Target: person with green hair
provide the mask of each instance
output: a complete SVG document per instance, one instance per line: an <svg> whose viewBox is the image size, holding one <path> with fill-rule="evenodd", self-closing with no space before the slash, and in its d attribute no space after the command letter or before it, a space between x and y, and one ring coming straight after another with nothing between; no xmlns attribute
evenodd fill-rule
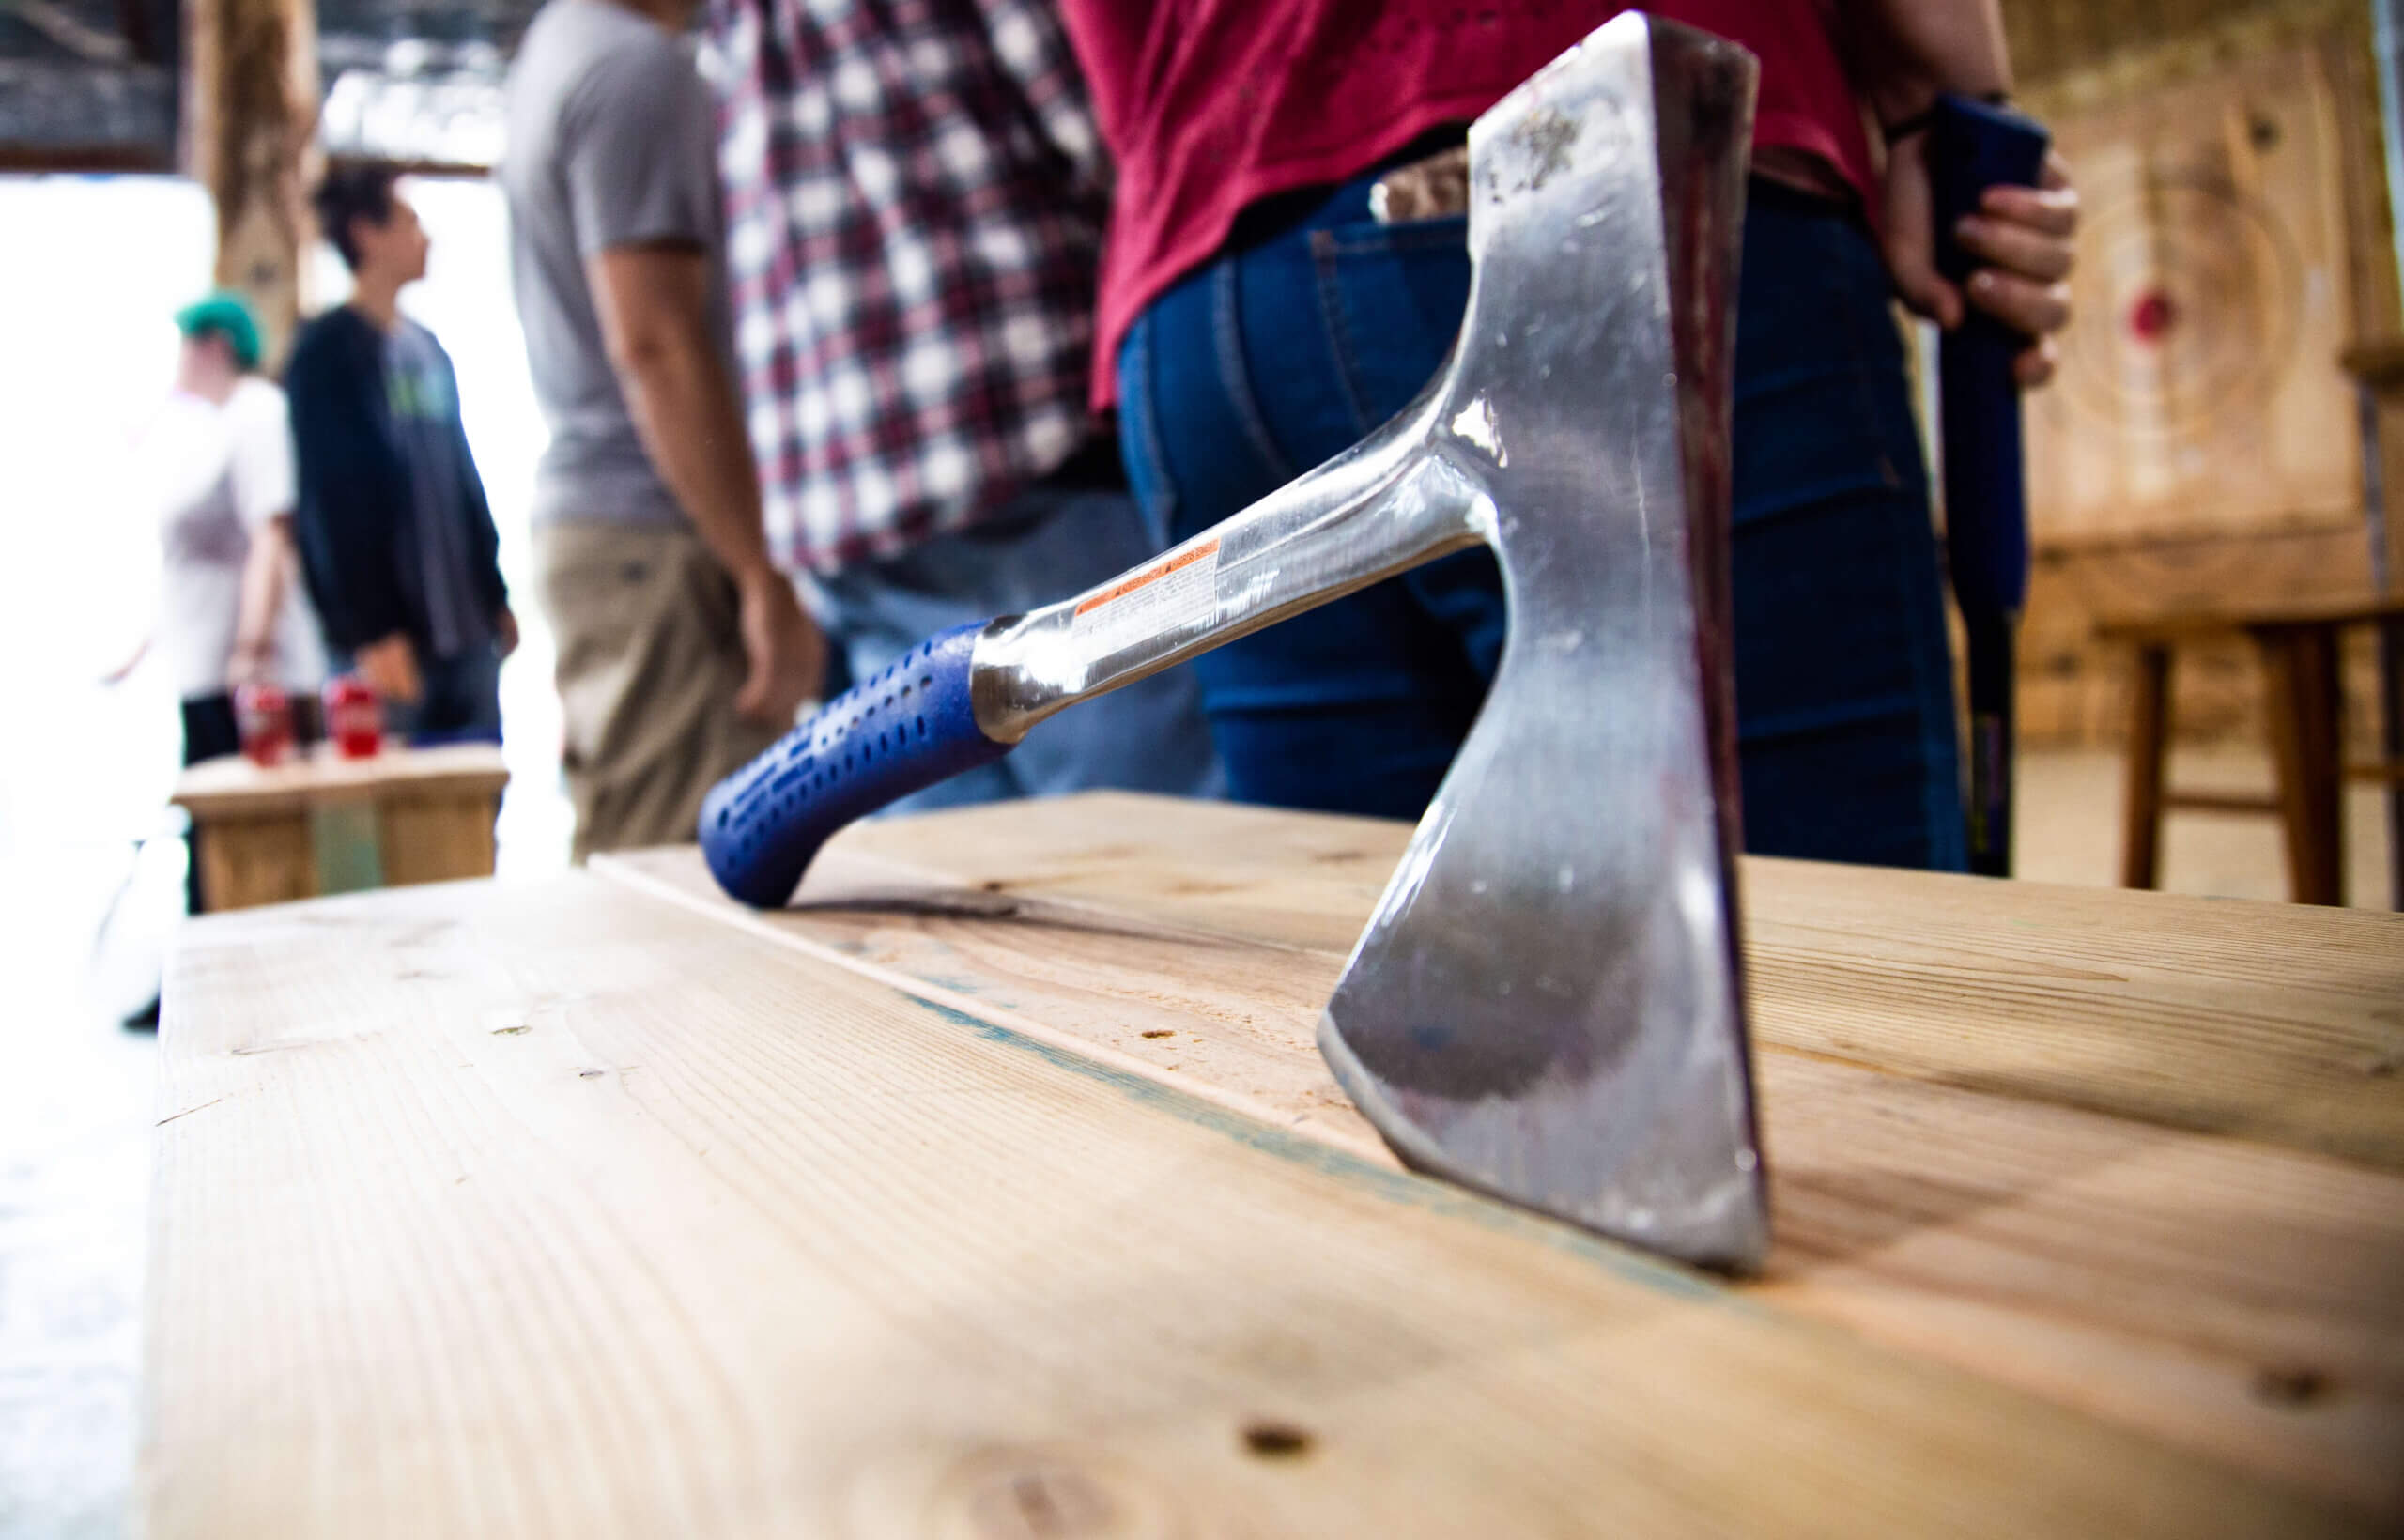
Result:
<svg viewBox="0 0 2404 1540"><path fill-rule="evenodd" d="M317 624L300 582L291 523L295 500L294 459L284 392L261 375L262 335L252 308L240 295L220 289L184 307L174 317L182 339L173 390L138 436L132 465L133 492L160 532L162 564L158 611L142 647L111 678L121 678L146 656L167 670L180 701L185 764L233 753L240 747L232 693L242 683L272 683L299 697L314 697L326 667ZM195 913L203 907L195 868L188 898Z"/></svg>

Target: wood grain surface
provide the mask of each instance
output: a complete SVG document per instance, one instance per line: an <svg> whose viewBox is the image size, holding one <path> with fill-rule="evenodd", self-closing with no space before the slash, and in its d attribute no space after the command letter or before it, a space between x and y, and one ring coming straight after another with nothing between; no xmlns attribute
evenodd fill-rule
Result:
<svg viewBox="0 0 2404 1540"><path fill-rule="evenodd" d="M1213 1535L1218 1534L2279 1534L2376 1532L2365 1512L2075 1413L1276 1128L1105 1063L612 884L578 874L543 884L431 886L200 920L179 950L167 986L147 1338L147 1532L155 1536L458 1534ZM2134 1169L2104 1148L2053 1179L2101 1182L2099 1216L2119 1216L2110 1178Z"/></svg>
<svg viewBox="0 0 2404 1540"><path fill-rule="evenodd" d="M2404 919L2396 916L1747 858L1742 874L1755 1032L1760 1041L1971 1088L2050 1101L2200 1132L2229 1133L2404 1170ZM1409 836L1407 824L1123 795L1092 795L1025 808L948 813L866 825L842 836L831 852L901 862L902 883L995 894L1102 906L1114 916L1270 946L1348 955ZM717 892L694 855L669 852L626 858L714 900ZM859 883L830 865L799 896L802 908L853 906ZM1315 1011L1326 991L1315 980L1305 992Z"/></svg>
<svg viewBox="0 0 2404 1540"><path fill-rule="evenodd" d="M384 883L395 886L491 874L498 859L495 826L499 811L499 793L419 792L407 788L378 799L377 812Z"/></svg>
<svg viewBox="0 0 2404 1540"><path fill-rule="evenodd" d="M509 778L499 745L463 744L419 748L393 746L374 756L354 760L342 758L326 747L277 766L263 768L238 754L207 761L180 772L170 799L198 818L215 816L262 816L271 811L299 810L325 797L350 798L362 794L499 797Z"/></svg>
<svg viewBox="0 0 2404 1540"><path fill-rule="evenodd" d="M330 892L490 875L497 855L494 827L508 775L498 745L468 744L420 749L394 747L366 759L344 760L328 747L284 764L263 768L238 755L189 766L177 778L173 797L193 818L207 904L214 912L296 901Z"/></svg>
<svg viewBox="0 0 2404 1540"><path fill-rule="evenodd" d="M211 911L226 911L314 897L318 890L312 827L306 814L286 810L257 817L222 817L194 823L191 849L200 868L202 890Z"/></svg>
<svg viewBox="0 0 2404 1540"><path fill-rule="evenodd" d="M2404 1517L2404 1175L2329 1153L2331 1128L2350 1116L2350 1143L2392 1153L2404 1111L2393 1071L2404 1043L2404 920L1753 860L1746 864L1761 1092L1778 1232L1770 1274L1755 1295L2392 1517ZM1328 1075L1312 1042L1318 1013L1408 831L1396 825L1119 796L864 825L832 846L791 911L756 916L723 902L690 850L610 857L598 871L960 1009L1005 1021L1368 1158L1392 1162Z"/></svg>
<svg viewBox="0 0 2404 1540"><path fill-rule="evenodd" d="M2350 178L2377 169L2351 158L2351 73L2333 38L2300 38L2282 46L2229 54L2198 76L2053 111L2047 125L2078 182L2082 207L2070 289L2080 325L2065 332L2057 379L2026 400L2027 492L2031 537L2042 545L2246 531L2308 516L2319 526L2360 529L2360 443L2352 385L2337 360L2357 333L2353 244L2374 231L2356 227Z"/></svg>

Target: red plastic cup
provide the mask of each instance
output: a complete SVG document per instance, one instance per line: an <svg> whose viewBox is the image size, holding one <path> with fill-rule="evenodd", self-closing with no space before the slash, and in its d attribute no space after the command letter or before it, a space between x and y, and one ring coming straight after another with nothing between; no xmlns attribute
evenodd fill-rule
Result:
<svg viewBox="0 0 2404 1540"><path fill-rule="evenodd" d="M323 695L326 733L342 758L362 759L374 756L381 749L382 725L380 703L373 689L356 675L344 674L328 681Z"/></svg>
<svg viewBox="0 0 2404 1540"><path fill-rule="evenodd" d="M289 700L282 689L270 683L244 684L236 689L234 702L241 753L262 767L273 767L291 756L294 742L293 722Z"/></svg>

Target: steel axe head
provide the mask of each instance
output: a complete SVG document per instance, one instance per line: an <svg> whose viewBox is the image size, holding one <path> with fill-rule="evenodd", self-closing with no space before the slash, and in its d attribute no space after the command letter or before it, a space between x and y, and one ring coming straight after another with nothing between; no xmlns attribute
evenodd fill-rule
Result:
<svg viewBox="0 0 2404 1540"><path fill-rule="evenodd" d="M1740 48L1634 12L1609 23L1487 113L1471 130L1472 294L1454 360L1419 412L1424 452L1456 468L1504 573L1510 615L1506 653L1481 716L1422 823L1324 1013L1318 1041L1337 1079L1411 1165L1689 1261L1739 1271L1757 1268L1768 1243L1764 1179L1752 1108L1734 856L1739 846L1728 587L1730 362L1754 63Z"/></svg>

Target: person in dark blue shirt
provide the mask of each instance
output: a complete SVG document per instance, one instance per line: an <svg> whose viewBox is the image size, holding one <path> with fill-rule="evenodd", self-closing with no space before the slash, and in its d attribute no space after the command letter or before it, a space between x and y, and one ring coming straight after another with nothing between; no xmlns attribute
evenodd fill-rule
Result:
<svg viewBox="0 0 2404 1540"><path fill-rule="evenodd" d="M353 666L383 701L389 727L417 741L499 740L498 669L518 636L497 561L497 531L464 432L453 363L429 331L397 312L398 292L424 274L428 239L390 167L366 163L332 171L314 197L321 226L355 276L349 301L308 322L297 339L285 372L299 478L294 527L306 578L331 648Z"/></svg>

